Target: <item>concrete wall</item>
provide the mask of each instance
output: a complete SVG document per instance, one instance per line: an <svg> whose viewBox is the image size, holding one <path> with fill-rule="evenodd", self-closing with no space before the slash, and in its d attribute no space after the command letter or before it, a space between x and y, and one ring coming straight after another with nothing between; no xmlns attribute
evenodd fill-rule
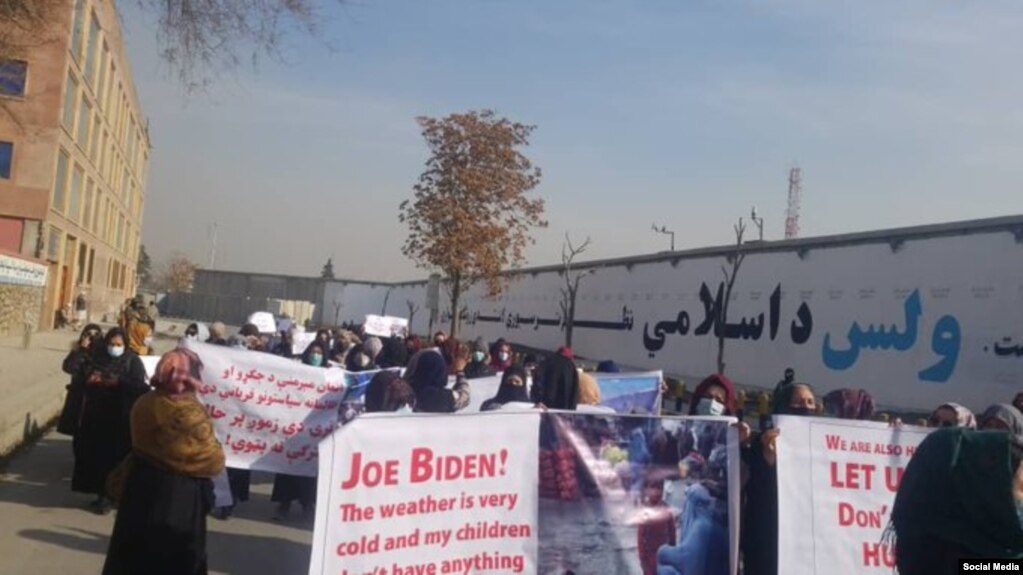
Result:
<svg viewBox="0 0 1023 575"><path fill-rule="evenodd" d="M39 287L0 284L0 337L22 334L25 323L35 326L39 325L39 318L43 300L43 288Z"/></svg>

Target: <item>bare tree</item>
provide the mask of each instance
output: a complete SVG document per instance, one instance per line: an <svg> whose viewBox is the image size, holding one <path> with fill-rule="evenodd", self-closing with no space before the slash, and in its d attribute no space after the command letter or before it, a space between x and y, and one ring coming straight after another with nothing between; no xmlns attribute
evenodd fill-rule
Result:
<svg viewBox="0 0 1023 575"><path fill-rule="evenodd" d="M408 310L408 319L409 329L412 330L413 321L416 314L421 307L410 299L406 299L406 303Z"/></svg>
<svg viewBox="0 0 1023 575"><path fill-rule="evenodd" d="M199 266L186 256L178 254L171 257L157 276L156 284L157 288L161 291L173 293L183 293L190 292L194 284L195 273Z"/></svg>
<svg viewBox="0 0 1023 575"><path fill-rule="evenodd" d="M335 298L333 301L334 311L334 326L340 325L340 312L342 308L342 302Z"/></svg>
<svg viewBox="0 0 1023 575"><path fill-rule="evenodd" d="M573 265L576 257L585 252L591 243L589 236L580 246L574 246L567 232L562 249L562 269L560 273L566 285L560 289L561 299L559 303L565 331L565 345L572 347L577 297L580 283L583 278L594 273L597 269L593 268L582 271L573 271Z"/></svg>
<svg viewBox="0 0 1023 575"><path fill-rule="evenodd" d="M736 279L746 255L743 242L746 225L741 217L738 222L733 227L736 239L734 250L726 258L727 265L722 265L721 270L724 276L725 290L723 300L719 308L719 315L715 328L715 334L718 339L717 372L724 375L726 365L724 359L725 337L725 330L733 289Z"/></svg>

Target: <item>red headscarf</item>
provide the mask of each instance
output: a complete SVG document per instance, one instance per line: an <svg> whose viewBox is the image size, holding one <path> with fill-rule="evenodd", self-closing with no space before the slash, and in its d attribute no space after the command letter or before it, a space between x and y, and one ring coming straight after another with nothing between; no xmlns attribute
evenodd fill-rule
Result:
<svg viewBox="0 0 1023 575"><path fill-rule="evenodd" d="M725 391L725 410L724 415L735 415L737 410L736 401L736 396L733 384L727 377L721 374L715 374L708 377L699 384L694 391L691 397L689 408L689 415L695 415L698 403L697 398L704 396L710 387L716 385L722 387Z"/></svg>
<svg viewBox="0 0 1023 575"><path fill-rule="evenodd" d="M157 365L154 374L150 380L150 385L159 392L175 397L182 396L195 392L201 383L201 373L202 363L199 357L192 351L182 348L177 348L163 355Z"/></svg>
<svg viewBox="0 0 1023 575"><path fill-rule="evenodd" d="M571 347L567 346L561 346L556 352L566 358L574 361L574 353Z"/></svg>

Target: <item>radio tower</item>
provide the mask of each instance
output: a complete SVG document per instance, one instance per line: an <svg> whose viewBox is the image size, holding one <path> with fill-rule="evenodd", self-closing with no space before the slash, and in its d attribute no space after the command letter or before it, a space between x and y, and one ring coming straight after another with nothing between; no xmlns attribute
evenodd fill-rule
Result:
<svg viewBox="0 0 1023 575"><path fill-rule="evenodd" d="M801 171L799 167L792 167L789 176L788 203L786 214L785 231L785 239L793 239L799 237L799 215L801 200Z"/></svg>

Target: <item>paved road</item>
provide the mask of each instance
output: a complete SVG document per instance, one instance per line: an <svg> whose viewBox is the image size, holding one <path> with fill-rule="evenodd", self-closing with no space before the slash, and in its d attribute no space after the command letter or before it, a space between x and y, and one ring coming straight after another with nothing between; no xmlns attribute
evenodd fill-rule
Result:
<svg viewBox="0 0 1023 575"><path fill-rule="evenodd" d="M70 492L70 478L73 462L70 438L50 432L31 447L14 457L0 472L0 575L71 575L100 573L115 515L98 516L85 509L92 497ZM272 505L269 500L273 476L254 473L252 499L238 508L229 521L209 520L208 552L211 572L226 575L256 574L305 575L308 570L312 525L297 519L283 523L271 521ZM31 350L22 350L12 337L0 341L0 388L9 388L7 393L16 393L19 382L53 380L48 386L61 390L67 377L60 372L60 364L75 334L67 331L38 335ZM165 339L156 345L162 352L173 346L173 339Z"/></svg>
<svg viewBox="0 0 1023 575"><path fill-rule="evenodd" d="M97 574L101 571L109 536L113 529L114 515L97 516L84 508L91 497L70 492L71 442L69 438L52 433L14 459L0 476L0 573L14 575L42 575ZM270 520L272 509L269 496L273 476L257 473L254 477L252 499L238 508L234 517L227 521L209 520L208 548L211 572L221 574L245 574L304 575L308 570L312 523L304 524L299 518L282 524Z"/></svg>

